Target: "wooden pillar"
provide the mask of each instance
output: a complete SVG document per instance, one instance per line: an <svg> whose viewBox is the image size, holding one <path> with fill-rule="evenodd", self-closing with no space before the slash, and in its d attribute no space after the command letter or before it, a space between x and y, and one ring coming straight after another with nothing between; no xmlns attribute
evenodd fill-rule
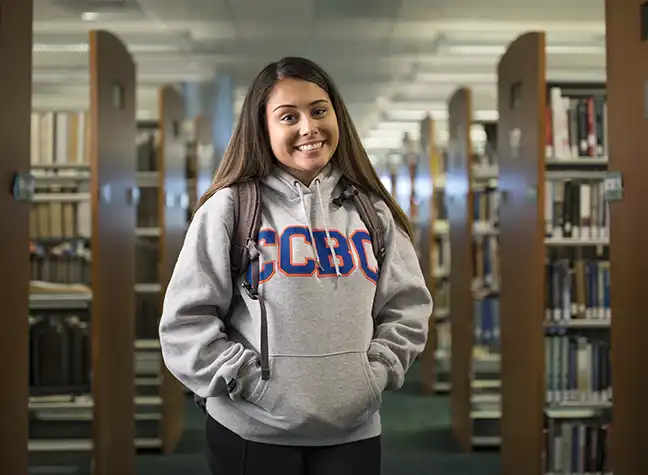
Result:
<svg viewBox="0 0 648 475"><path fill-rule="evenodd" d="M648 112L646 108L648 76L648 7L643 0L606 0L607 82L607 112L609 159L608 171L620 174L622 185L622 199L609 201L610 219L610 296L612 309L611 356L613 395L614 400L611 449L612 469L615 475L644 475L648 469L648 415L645 398L647 392L648 358L645 351L648 334L648 321L645 310L646 281L648 281L648 222L647 205L648 163L645 158L648 147Z"/></svg>
<svg viewBox="0 0 648 475"><path fill-rule="evenodd" d="M472 356L474 328L473 321L472 266L472 223L473 219L470 160L472 156L470 133L472 121L472 95L470 89L460 88L453 93L448 102L449 124L448 161L446 176L446 194L448 218L450 229L451 266L450 271L450 301L452 328L451 382L452 388L452 427L454 435L464 450L469 451L472 445L471 394Z"/></svg>
<svg viewBox="0 0 648 475"><path fill-rule="evenodd" d="M2 309L0 340L0 379L3 389L0 393L0 444L2 451L0 458L0 473L20 475L26 474L28 469L28 352L29 248L29 203L15 200L10 192L15 172L28 173L30 166L30 137L31 97L33 0L3 0L0 4L0 91L0 179L2 186L0 197L0 215L3 219L2 242L0 249L0 259L3 268L0 284L0 305Z"/></svg>
<svg viewBox="0 0 648 475"><path fill-rule="evenodd" d="M165 86L159 90L161 144L159 155L159 184L160 262L160 274L162 294L162 299L171 276L184 239L189 198L187 190L185 142L182 130L182 125L185 115L183 98L180 92L172 86ZM162 433L163 449L166 454L172 453L184 429L184 395L182 386L162 364L162 384L161 389L162 405Z"/></svg>
<svg viewBox="0 0 648 475"><path fill-rule="evenodd" d="M136 225L135 166L136 148L135 94L136 90L135 65L125 46L117 37L106 31L91 31L89 35L90 45L90 120L91 134L90 141L92 218L92 282L93 298L91 320L94 412L94 474L99 475L135 475L135 434L134 409L135 383L133 350L135 335L134 314L135 310L134 293Z"/></svg>
<svg viewBox="0 0 648 475"><path fill-rule="evenodd" d="M545 299L544 233L545 109L546 86L545 79L545 33L534 32L521 35L508 48L498 64L498 109L499 113L498 136L499 184L501 193L500 218L501 318L502 438L502 474L541 475L542 468L544 392L545 369L544 319Z"/></svg>

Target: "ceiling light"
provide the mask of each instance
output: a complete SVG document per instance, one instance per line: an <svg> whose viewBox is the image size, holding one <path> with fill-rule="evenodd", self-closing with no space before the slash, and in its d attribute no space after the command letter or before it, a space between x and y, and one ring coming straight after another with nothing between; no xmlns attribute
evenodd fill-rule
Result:
<svg viewBox="0 0 648 475"><path fill-rule="evenodd" d="M449 54L466 55L484 55L501 56L506 52L507 47L503 45L448 45L439 48L440 52ZM547 54L566 55L584 54L595 55L604 55L606 51L605 47L601 45L548 45L544 48Z"/></svg>
<svg viewBox="0 0 648 475"><path fill-rule="evenodd" d="M32 51L38 53L86 53L89 51L89 47L87 43L69 44L57 44L35 43L32 48Z"/></svg>
<svg viewBox="0 0 648 475"><path fill-rule="evenodd" d="M99 13L95 12L84 12L81 16L82 20L85 21L95 21L98 19L99 15Z"/></svg>

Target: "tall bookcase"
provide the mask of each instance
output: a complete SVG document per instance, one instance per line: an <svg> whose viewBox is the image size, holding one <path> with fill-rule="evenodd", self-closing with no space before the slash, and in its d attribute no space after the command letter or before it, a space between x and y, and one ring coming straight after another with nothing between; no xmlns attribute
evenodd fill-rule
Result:
<svg viewBox="0 0 648 475"><path fill-rule="evenodd" d="M609 216L603 185L606 176L608 135L605 84L554 83L546 78L545 33L529 31L512 42L498 64L498 103L499 117L498 150L501 199L500 220L502 387L502 462L504 474L581 473L610 473L611 450L609 445L611 412L610 344L611 308L610 304ZM627 335L614 349L623 349L631 338ZM615 397L618 380L615 373Z"/></svg>
<svg viewBox="0 0 648 475"><path fill-rule="evenodd" d="M135 65L124 44L115 36L105 31L89 31L90 107L88 111L36 111L31 119L31 169L35 190L30 207L30 234L21 246L30 250L24 264L29 273L25 281L31 282L29 297L23 304L29 312L29 365L29 398L25 398L23 407L29 411L29 444L30 464L85 463L90 457L94 473L135 473L135 403L133 354L125 349L133 347L135 335L133 287L134 282L135 211L137 192L133 163L135 159ZM15 123L8 128L15 134Z"/></svg>
<svg viewBox="0 0 648 475"><path fill-rule="evenodd" d="M499 296L500 286L499 257L499 209L498 168L496 152L497 123L472 121L471 138L473 153L469 163L471 177L470 186L472 198L471 204L473 220L471 226L472 263L473 329L472 368L469 374L471 391L472 447L498 447L502 441L499 429L499 420L501 416L500 337L500 323Z"/></svg>
<svg viewBox="0 0 648 475"><path fill-rule="evenodd" d="M644 238L648 217L645 210L648 169L643 157L648 146L645 105L648 64L646 60L648 28L645 2L637 0L606 1L607 87L608 120L610 207L611 276L610 297L614 318L611 333L613 350L612 359L614 409L612 447L613 472L620 475L638 475L646 472L648 416L642 396L645 392L645 376L648 372L648 361L645 356L646 339L648 324L643 307L647 274L648 250ZM614 195L621 191L620 199Z"/></svg>
<svg viewBox="0 0 648 475"><path fill-rule="evenodd" d="M428 285L435 303L429 327L428 343L422 356L421 374L422 390L425 394L444 393L450 391L450 320L449 281L450 251L447 215L445 205L445 162L436 140L436 129L434 120L428 116L421 121L421 139L420 146L421 162L427 162L426 170L430 179L425 181L425 186L429 186L431 193L425 195L425 205L431 207L426 216L430 219L427 255L422 256L427 272Z"/></svg>
<svg viewBox="0 0 648 475"><path fill-rule="evenodd" d="M142 420L140 434L150 438L149 448L162 448L165 455L173 452L182 433L184 422L184 399L182 387L166 369L161 358L158 331L160 311L166 286L170 277L184 237L191 200L188 178L191 166L191 146L185 125L184 97L174 86L162 86L158 92L159 120L138 123L139 131L137 173L139 185L142 191L138 209L138 235L135 295L138 303L137 310L138 332L136 346L138 401L138 418Z"/></svg>
<svg viewBox="0 0 648 475"><path fill-rule="evenodd" d="M5 0L2 4L2 14L0 21L0 73L0 167L3 188L0 194L0 213L7 224L3 230L3 243L0 254L4 270L0 300L3 311L2 331L0 335L0 379L8 390L0 391L0 443L4 454L0 459L0 473L15 474L25 474L28 470L27 442L28 438L28 359L29 347L27 326L28 312L27 306L29 291L29 204L16 200L10 191L15 174L29 172L30 123L31 93L33 0Z"/></svg>
<svg viewBox="0 0 648 475"><path fill-rule="evenodd" d="M472 249L472 228L473 214L471 182L472 171L471 167L472 147L470 136L472 121L472 98L471 89L459 88L451 96L448 101L448 113L449 137L446 176L446 203L449 225L451 255L450 276L450 302L452 317L451 343L452 347L451 369L452 401L451 405L453 434L464 450L469 451L472 445L471 389L472 360L474 337L472 279L473 274Z"/></svg>
<svg viewBox="0 0 648 475"><path fill-rule="evenodd" d="M499 302L498 247L497 230L498 218L497 169L494 155L488 142L488 135L495 136L496 124L476 123L473 119L471 88L461 87L449 97L449 138L446 180L450 192L446 194L447 209L450 225L450 240L451 254L461 256L453 259L450 269L450 295L452 311L452 360L451 364L453 433L465 451L476 447L496 447L500 444L499 429ZM486 135L478 140L474 136L478 133Z"/></svg>
<svg viewBox="0 0 648 475"><path fill-rule="evenodd" d="M160 89L160 127L161 131L159 160L160 172L159 204L160 216L160 280L162 292L159 299L162 299L182 245L187 225L187 214L190 204L187 184L186 155L186 144L182 126L185 118L184 99L181 93L173 86L166 86ZM169 455L175 448L184 428L184 395L181 384L162 366L162 384L161 388L162 404L162 423L161 430L164 452Z"/></svg>

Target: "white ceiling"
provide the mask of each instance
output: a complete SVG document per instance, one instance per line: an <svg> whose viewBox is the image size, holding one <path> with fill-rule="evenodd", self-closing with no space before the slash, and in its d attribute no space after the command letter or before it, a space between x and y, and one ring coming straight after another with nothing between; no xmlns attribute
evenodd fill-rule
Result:
<svg viewBox="0 0 648 475"><path fill-rule="evenodd" d="M140 111L156 115L155 88L160 83L207 80L221 73L234 76L239 101L250 81L263 65L286 55L304 55L318 62L334 77L370 152L378 154L399 146L403 131L418 132L418 121L428 112L442 120L448 95L459 85L473 86L475 109L485 117L492 117L496 108L496 64L507 43L523 32L537 28L547 32L549 73L557 78L604 79L604 0L444 0L39 0L35 0L34 45L34 105L40 108L77 105L83 108L87 100L87 29L102 28L118 34L127 44L138 63Z"/></svg>

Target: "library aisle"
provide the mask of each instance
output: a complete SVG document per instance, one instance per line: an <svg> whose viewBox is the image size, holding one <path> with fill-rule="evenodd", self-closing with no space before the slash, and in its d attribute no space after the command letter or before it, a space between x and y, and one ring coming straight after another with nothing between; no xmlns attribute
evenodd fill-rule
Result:
<svg viewBox="0 0 648 475"><path fill-rule="evenodd" d="M383 426L383 475L500 475L499 453L490 451L466 453L461 451L451 434L450 425L450 398L446 395L430 397L422 394L420 380L421 370L418 362L409 370L405 385L398 391L385 393L382 410ZM209 475L204 455L204 416L190 398L186 398L185 430L175 452L171 456L155 455L139 455L137 462L137 475L174 475L188 471L193 475ZM423 413L428 414L426 418L419 417Z"/></svg>

